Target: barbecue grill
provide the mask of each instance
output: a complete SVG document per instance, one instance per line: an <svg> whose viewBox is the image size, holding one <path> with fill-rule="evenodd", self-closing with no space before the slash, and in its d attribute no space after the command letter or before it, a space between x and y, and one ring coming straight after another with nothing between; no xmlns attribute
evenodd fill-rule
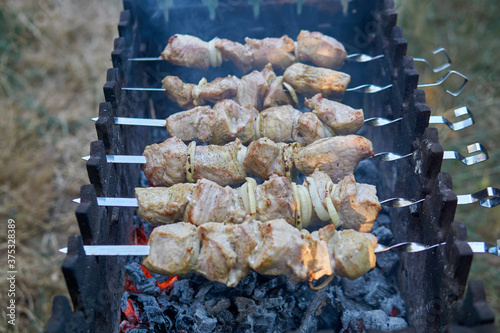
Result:
<svg viewBox="0 0 500 333"><path fill-rule="evenodd" d="M345 13L339 1L305 2L297 11L297 3L290 1L261 1L258 11L245 1L221 1L213 10L196 0L177 2L165 12L153 1L124 0L118 27L120 37L115 40L112 55L113 68L108 70L104 93L106 102L100 104L96 128L99 140L92 143L87 167L90 183L81 187L81 201L75 211L81 234L69 238L67 255L62 267L72 302L62 295L54 298L52 315L45 332L119 332L132 290L125 285L139 282L135 279L130 258L85 256L83 245L114 244L140 244L151 227L136 216L133 210L116 207L99 207L97 197L134 197L134 187L145 185L139 164L107 164L106 155L134 155L142 152L145 146L165 138L165 130L138 126L117 126L113 117L157 118L161 120L180 110L161 93L140 91L125 91L120 88L129 86L158 87L164 75L177 75L190 82L197 82L200 78L200 70L177 67L165 62L131 62L129 58L159 55L171 35L175 33L192 34L206 41L216 36L242 41L244 37L263 38L283 35L296 36L301 29L320 31L337 38L345 45L348 54L359 53L384 56L371 63L347 62L342 70L352 76L351 87L368 83L380 86L393 85L386 90L372 94L347 92L342 102L356 108L364 108L366 117L402 118L398 123L380 127L363 127L361 134L369 138L377 150L412 156L401 161L387 162L375 160L361 170L365 177L374 181L380 198L401 197L411 199L426 198L421 204L403 208L385 209L382 216L388 219L395 243L410 241L426 244L447 243L433 250L419 253L401 253L396 278L401 297L405 300L407 327L400 332L456 332L495 331L492 312L485 303L484 290L480 282L470 282L467 292L465 288L473 253L468 244L464 224L453 222L457 201L450 174L440 173L443 156L436 129L428 127L431 111L426 104L424 91L417 89L419 74L414 68L413 58L406 56L407 43L400 27L396 25L397 14L391 1L350 1ZM232 64L224 64L219 68L202 73L209 80L238 71ZM366 326L362 321L342 328L348 332L362 332ZM312 301L318 310L327 297L318 292ZM332 318L330 330L338 329L342 325ZM151 324L149 328L134 328L136 332L155 331ZM254 326L255 331L268 331L264 326ZM159 331L171 324L165 323L155 327ZM203 285L199 278L193 278L195 285ZM301 322L297 328L305 329L307 323ZM229 293L228 289L219 289L219 294ZM324 326L329 321L324 319L319 322Z"/></svg>

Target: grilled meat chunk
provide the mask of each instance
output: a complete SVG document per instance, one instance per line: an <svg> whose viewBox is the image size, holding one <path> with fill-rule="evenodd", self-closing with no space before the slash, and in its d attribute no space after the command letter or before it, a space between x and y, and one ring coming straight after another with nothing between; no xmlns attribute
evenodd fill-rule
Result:
<svg viewBox="0 0 500 333"><path fill-rule="evenodd" d="M284 70L296 61L294 54L295 46L294 41L285 35L280 38L265 38L261 40L249 38L245 38L246 45L251 53L254 61L252 63L254 68L261 69L269 63L271 63L274 69Z"/></svg>
<svg viewBox="0 0 500 333"><path fill-rule="evenodd" d="M169 188L163 187L135 188L135 193L138 203L138 207L137 212L140 217L154 224L166 224L176 222L182 219L188 203L190 203L192 195L196 187L196 184L185 183L180 184L176 184Z"/></svg>
<svg viewBox="0 0 500 333"><path fill-rule="evenodd" d="M356 183L353 174L347 176L337 184L333 192L333 202L341 219L343 227L363 232L369 232L372 228L375 220L381 210L381 206L376 195L376 188L372 185Z"/></svg>
<svg viewBox="0 0 500 333"><path fill-rule="evenodd" d="M200 244L199 239L196 233L197 229L193 224L181 222L176 224L165 226L161 226L154 229L149 239L150 253L143 261L143 265L150 270L159 274L172 275L177 275L189 273L194 269L199 257L199 252Z"/></svg>
<svg viewBox="0 0 500 333"><path fill-rule="evenodd" d="M294 120L299 118L303 114L289 105L285 105L266 109L259 114L259 118L260 124L258 125L260 130L257 136L260 137L266 137L277 142L294 142L297 137L297 130Z"/></svg>
<svg viewBox="0 0 500 333"><path fill-rule="evenodd" d="M167 129L171 137L175 136L184 141L190 141L196 139L202 142L210 142L214 144L222 144L230 142L238 138L244 143L250 142L254 136L254 122L259 112L254 107L250 106L243 107L237 103L231 100L224 100L215 104L213 109L208 106L202 106L174 114L167 118Z"/></svg>
<svg viewBox="0 0 500 333"><path fill-rule="evenodd" d="M345 91L350 82L350 75L340 72L325 68L309 66L301 63L296 63L287 68L284 74L284 80L294 88L297 93L305 96L310 97L320 92L325 98L341 101Z"/></svg>
<svg viewBox="0 0 500 333"><path fill-rule="evenodd" d="M162 81L162 86L165 90L167 97L172 101L177 103L181 107L185 109L193 108L195 106L194 101L193 95L193 91L197 86L194 84L188 83L184 83L179 77L175 76L166 76Z"/></svg>
<svg viewBox="0 0 500 333"><path fill-rule="evenodd" d="M266 109L272 107L283 105L293 105L296 103L291 96L285 92L283 85L283 80L284 80L283 76L278 76L271 82L267 94L264 99L263 103L263 107Z"/></svg>
<svg viewBox="0 0 500 333"><path fill-rule="evenodd" d="M143 261L144 266L154 273L177 275L193 272L204 275L207 279L225 284L230 287L235 287L252 269L261 274L274 275L285 275L293 282L318 279L326 275L336 274L353 279L362 275L375 266L375 256L374 251L377 241L375 237L350 230L336 232L331 224L312 233L297 230L281 219L261 222L249 219L239 225L225 225L217 223L207 223L197 228L187 223L157 227L152 233L149 241L150 253Z"/></svg>
<svg viewBox="0 0 500 333"><path fill-rule="evenodd" d="M217 78L210 82L203 81L199 84L194 86L192 90L192 96L194 101L194 105L205 105L207 102L215 104L219 101L226 99L233 99L237 96L238 85L240 80L234 76L229 76L221 78Z"/></svg>
<svg viewBox="0 0 500 333"><path fill-rule="evenodd" d="M245 73L249 71L253 68L253 61L252 52L247 45L243 45L237 42L235 42L225 39L220 39L215 42L215 47L221 52L223 60L232 62L235 66Z"/></svg>
<svg viewBox="0 0 500 333"><path fill-rule="evenodd" d="M245 156L246 147L244 147L238 139L237 140L223 146L208 145L204 146L196 146L194 156L194 160L190 161L192 165L193 173L192 177L194 182L200 179L208 179L215 182L220 185L228 185L230 186L242 183L247 175L243 167L238 158L240 151L242 151L242 155Z"/></svg>
<svg viewBox="0 0 500 333"><path fill-rule="evenodd" d="M297 37L297 51L298 57L297 61L303 62L307 62L309 61L313 63L317 66L334 69L338 69L342 67L347 57L347 53L343 45L335 39L329 36L327 36L319 32L310 32L306 30L302 30Z"/></svg>
<svg viewBox="0 0 500 333"><path fill-rule="evenodd" d="M309 108L313 110L321 122L337 135L343 135L352 134L358 132L364 124L364 115L362 109L354 109L344 104L323 98L321 94L317 94L310 99L305 99L305 105Z"/></svg>
<svg viewBox="0 0 500 333"><path fill-rule="evenodd" d="M257 219L266 221L280 218L286 220L290 225L295 225L295 218L296 204L293 195L291 182L286 178L272 175L269 180L260 185L257 186L255 193L256 209L257 213L256 217Z"/></svg>
<svg viewBox="0 0 500 333"><path fill-rule="evenodd" d="M176 34L170 38L167 45L161 55L162 58L175 65L182 66L204 69L205 70L209 68L210 64L209 51L209 47L208 43L196 37L188 35Z"/></svg>
<svg viewBox="0 0 500 333"><path fill-rule="evenodd" d="M143 170L146 177L153 186L170 186L174 184L186 182L186 160L188 156L187 147L184 142L176 137L167 139L165 142L158 144L153 144L146 147L143 154L146 158L147 163L142 165Z"/></svg>
<svg viewBox="0 0 500 333"><path fill-rule="evenodd" d="M211 181L205 179L201 179L196 184L192 195L185 209L184 217L184 221L199 225L209 222L234 223L241 223L244 221L246 214L243 203L239 197L236 190L229 187L222 187Z"/></svg>
<svg viewBox="0 0 500 333"><path fill-rule="evenodd" d="M292 157L295 165L300 172L304 174L312 174L316 168L326 172L334 182L338 182L346 176L353 173L359 162L365 158L373 156L372 143L367 139L363 137L355 135L342 136L320 139L305 147L299 148L294 151Z"/></svg>
<svg viewBox="0 0 500 333"><path fill-rule="evenodd" d="M269 179L271 175L286 176L286 167L284 157L283 159L284 149L288 144L283 143L276 143L267 138L260 138L249 145L247 149L245 157L243 161L243 165L246 171L254 176L258 177L260 179Z"/></svg>

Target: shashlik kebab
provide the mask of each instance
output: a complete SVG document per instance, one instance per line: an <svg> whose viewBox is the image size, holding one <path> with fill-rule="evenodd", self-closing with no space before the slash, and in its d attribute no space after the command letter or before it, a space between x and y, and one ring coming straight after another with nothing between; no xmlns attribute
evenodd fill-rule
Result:
<svg viewBox="0 0 500 333"><path fill-rule="evenodd" d="M143 261L143 265L152 272L167 275L180 275L192 272L202 275L209 280L221 283L233 288L252 270L264 275L286 275L292 282L317 280L324 276L336 275L353 279L360 277L375 266L376 259L374 251L378 241L375 236L350 230L336 231L334 226L330 225L310 233L306 230L299 230L291 226L283 218L261 222L249 218L240 224L207 223L197 227L183 222L172 225L161 226L154 229L149 240L150 251Z"/></svg>
<svg viewBox="0 0 500 333"><path fill-rule="evenodd" d="M261 138L253 142L247 147L243 146L239 140L220 146L211 145L199 146L193 140L188 146L176 136L158 144L153 144L146 147L143 154L146 162L142 167L146 177L153 186L170 186L177 183L194 182L203 178L213 181L222 186L233 186L243 183L246 177L251 175L263 180L269 179L271 175L285 176L294 181L295 169L306 175L313 173L316 169L327 172L333 181L339 181L349 174L353 173L360 161L373 155L371 142L366 138L355 135L349 135L321 139L305 147L301 147L296 143L289 144L281 143L276 143L267 138Z"/></svg>
<svg viewBox="0 0 500 333"><path fill-rule="evenodd" d="M242 223L248 216L260 220L284 219L290 224L301 229L313 225L321 225L328 221L344 228L369 233L381 208L374 185L356 183L352 173L335 184L325 172L316 171L304 179L303 185L298 185L283 177L272 175L270 179L258 185L254 179L247 178L246 183L237 188L223 187L210 180L202 179L195 183L186 183L176 184L170 187L151 187L135 189L138 216L154 224L167 224L183 221L198 225L209 222L232 223Z"/></svg>
<svg viewBox="0 0 500 333"><path fill-rule="evenodd" d="M183 108L187 109L209 103L215 103L224 99L233 99L243 106L252 105L258 110L281 105L300 105L298 95L309 97L321 93L324 97L338 101L342 100L345 91L350 81L350 75L329 69L305 65L299 62L287 68L283 76L276 76L270 63L261 71L254 71L244 76L240 79L235 76L217 78L209 83L204 77L198 84L184 83L178 76L166 76L162 81L162 85L168 98Z"/></svg>
<svg viewBox="0 0 500 333"><path fill-rule="evenodd" d="M220 145L239 139L244 145L262 137L267 137L276 142L283 142L288 143L297 142L304 146L309 144L321 138L331 137L335 135L355 134L363 125L363 111L359 109L353 109L343 104L328 100L319 94L306 101L307 105L315 111L303 113L289 105L269 108L259 113L253 106L242 106L231 100L223 100L216 103L213 107L207 106L201 106L188 110L176 113L168 117L164 122L169 136L178 138L184 141L197 140L201 142Z"/></svg>
<svg viewBox="0 0 500 333"><path fill-rule="evenodd" d="M297 37L296 43L286 35L279 38L267 38L261 39L245 38L245 45L226 39L215 38L208 42L204 41L197 37L189 35L177 34L170 38L167 45L161 54L161 58L175 65L206 70L210 67L220 67L223 61L230 61L243 72L247 72L253 69L261 69L269 63L278 70L283 70L296 62L311 62L318 66L323 67L337 69L342 67L347 57L347 53L343 45L335 39L318 32L310 32L306 30L302 30Z"/></svg>

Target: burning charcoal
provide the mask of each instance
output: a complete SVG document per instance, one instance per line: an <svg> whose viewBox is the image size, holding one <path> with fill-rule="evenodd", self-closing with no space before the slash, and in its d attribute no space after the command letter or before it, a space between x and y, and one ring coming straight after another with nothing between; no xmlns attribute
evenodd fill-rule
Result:
<svg viewBox="0 0 500 333"><path fill-rule="evenodd" d="M144 306L144 317L145 317L143 322L149 323L149 327L156 332L164 332L170 329L172 324L169 319L165 320L163 313L159 307L151 306Z"/></svg>
<svg viewBox="0 0 500 333"><path fill-rule="evenodd" d="M286 296L284 303L281 310L282 310L281 313L285 318L290 318L292 315L292 309L295 307L296 301L294 297L289 295L290 296Z"/></svg>
<svg viewBox="0 0 500 333"><path fill-rule="evenodd" d="M350 299L354 299L359 298L363 296L368 292L366 288L366 282L364 277L361 277L355 280L343 279L342 280L342 286L344 290L344 295Z"/></svg>
<svg viewBox="0 0 500 333"><path fill-rule="evenodd" d="M392 331L408 327L408 323L402 318L398 317L389 317L388 325L386 330L391 331Z"/></svg>
<svg viewBox="0 0 500 333"><path fill-rule="evenodd" d="M156 279L151 277L151 278L146 277L144 272L141 267L138 263L133 262L125 265L125 271L129 279L133 284L138 291L145 294L150 295L158 295L160 292L160 290L156 283Z"/></svg>
<svg viewBox="0 0 500 333"><path fill-rule="evenodd" d="M171 295L177 297L181 303L190 304L193 300L194 291L191 287L190 285L190 281L186 279L182 280L179 280L175 283L171 293Z"/></svg>
<svg viewBox="0 0 500 333"><path fill-rule="evenodd" d="M359 162L358 166L355 171L354 175L356 180L361 183L366 183L374 185L378 185L380 178L380 173L375 165L372 161L368 160L364 160Z"/></svg>
<svg viewBox="0 0 500 333"><path fill-rule="evenodd" d="M395 295L395 296L388 298L385 300L381 302L381 308L388 316L393 317L404 317L406 314L404 301L400 295Z"/></svg>
<svg viewBox="0 0 500 333"><path fill-rule="evenodd" d="M206 302L205 303L205 307L209 315L216 315L221 312L221 311L226 310L230 307L231 303L229 299L227 298L221 298L217 299L212 299Z"/></svg>
<svg viewBox="0 0 500 333"><path fill-rule="evenodd" d="M232 326L233 322L234 322L234 318L233 314L229 311L227 310L223 310L217 314L217 318L219 322L223 325Z"/></svg>
<svg viewBox="0 0 500 333"><path fill-rule="evenodd" d="M140 307L150 306L151 307L159 307L157 300L155 297L149 295L140 294L133 296L140 305Z"/></svg>
<svg viewBox="0 0 500 333"><path fill-rule="evenodd" d="M392 231L388 228L382 225L381 226L375 227L372 230L372 234L376 236L380 244L391 244L393 241L393 235Z"/></svg>
<svg viewBox="0 0 500 333"><path fill-rule="evenodd" d="M388 207L382 207L382 209L377 217L377 219L375 220L373 228L374 228L382 226L386 227L390 229L391 223L390 217L389 216L387 212Z"/></svg>
<svg viewBox="0 0 500 333"><path fill-rule="evenodd" d="M250 316L255 312L256 308L256 304L254 300L248 298L242 297L236 297L235 299L235 303L238 309L239 314L236 320L239 322L243 321L246 318Z"/></svg>
<svg viewBox="0 0 500 333"><path fill-rule="evenodd" d="M244 322L241 323L235 328L234 333L247 333L254 332L254 322L252 317L251 316L247 316L249 317L246 317Z"/></svg>
<svg viewBox="0 0 500 333"><path fill-rule="evenodd" d="M126 331L128 333L151 333L155 331L148 329L150 328L144 327L140 327L142 328L136 327L138 328L133 328Z"/></svg>
<svg viewBox="0 0 500 333"><path fill-rule="evenodd" d="M208 280L206 283L201 286L196 294L195 299L201 301L203 301L205 298L207 294L213 286L213 283L210 283Z"/></svg>
<svg viewBox="0 0 500 333"><path fill-rule="evenodd" d="M266 313L259 315L253 316L254 318L254 331L266 333L270 333L274 332L274 327L277 314L273 312L269 312L271 313Z"/></svg>
<svg viewBox="0 0 500 333"><path fill-rule="evenodd" d="M397 253L389 251L388 252L380 253L377 258L377 267L379 267L386 275L391 272L397 267L399 261L399 257Z"/></svg>
<svg viewBox="0 0 500 333"><path fill-rule="evenodd" d="M198 328L197 332L203 333L208 332L206 333L211 333L214 331L217 324L217 319L214 318L207 315L207 313L204 309L203 307L198 307L195 312L195 316L194 316L197 323L197 328Z"/></svg>
<svg viewBox="0 0 500 333"><path fill-rule="evenodd" d="M275 278L273 278L269 281L261 284L260 286L255 289L254 294L254 298L259 299L264 297L267 295L271 294L271 290L279 287L283 288L288 286L288 278L284 276L279 276Z"/></svg>
<svg viewBox="0 0 500 333"><path fill-rule="evenodd" d="M176 328L178 332L196 332L197 330L196 320L191 316L189 315L181 315L177 317L176 322Z"/></svg>
<svg viewBox="0 0 500 333"><path fill-rule="evenodd" d="M255 287L257 283L257 273L253 271L252 271L243 279L242 279L234 289L236 290L239 295L248 297L252 295L255 289Z"/></svg>
<svg viewBox="0 0 500 333"><path fill-rule="evenodd" d="M280 308L282 307L284 303L284 299L281 297L274 297L270 298L264 298L259 301L259 305L265 308L265 309L274 308Z"/></svg>

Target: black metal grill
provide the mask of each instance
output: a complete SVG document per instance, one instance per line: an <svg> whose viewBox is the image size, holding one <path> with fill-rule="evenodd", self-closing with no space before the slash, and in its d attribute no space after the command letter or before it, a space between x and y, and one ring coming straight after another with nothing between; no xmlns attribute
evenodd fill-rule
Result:
<svg viewBox="0 0 500 333"><path fill-rule="evenodd" d="M134 213L132 209L98 207L96 197L132 197L134 187L139 186L141 172L139 165L107 164L106 154L136 154L154 140L155 132L148 128L114 125L113 116L163 118L179 110L162 95L139 92L123 92L120 88L126 86L158 86L163 74L175 75L181 72L186 81L199 79L197 71L178 68L164 62L152 64L132 64L127 58L159 54L172 32L192 34L206 40L216 36L239 40L246 36L260 38L288 34L295 37L302 28L338 37L346 46L348 53L361 52L373 55L385 54L377 64L363 65L348 65L342 70L352 74L352 85L368 83L383 85L392 83L392 89L376 94L346 94L344 102L354 107L362 107L367 115L403 119L398 125L375 128L365 128L361 134L370 138L377 150L413 154L411 161L377 164L383 180L378 186L379 197L384 198L396 196L415 199L426 198L424 203L413 208L391 209L390 213L395 241L414 241L430 244L446 241L447 245L434 251L401 255L398 281L407 305L408 320L411 326L404 332L460 332L493 331L493 314L484 303L484 291L480 283L471 283L468 292L463 296L472 257L464 225L453 222L457 201L452 189L451 175L440 173L443 154L436 130L427 126L431 109L426 105L424 92L417 90L418 72L414 70L412 58L406 56L407 43L400 27L396 26L397 14L391 1L350 1L347 13L321 11L314 5L304 4L302 15L297 15L294 4L262 4L259 19L253 18L247 1L221 1L212 22L207 8L194 0L170 8L168 23L155 1L125 0L118 27L120 37L115 40L112 54L113 68L108 70L104 93L106 102L101 103L96 128L99 140L91 143L91 157L87 163L90 184L81 188L81 202L75 211L81 235L69 238L67 255L62 267L71 298L72 306L64 295L54 298L52 317L46 326L46 332L117 332L120 322L120 302L124 287L124 267L126 259L121 257L86 257L82 244L132 244L134 229ZM208 80L224 74L238 72L229 64L207 74ZM276 17L287 18L277 22Z"/></svg>

